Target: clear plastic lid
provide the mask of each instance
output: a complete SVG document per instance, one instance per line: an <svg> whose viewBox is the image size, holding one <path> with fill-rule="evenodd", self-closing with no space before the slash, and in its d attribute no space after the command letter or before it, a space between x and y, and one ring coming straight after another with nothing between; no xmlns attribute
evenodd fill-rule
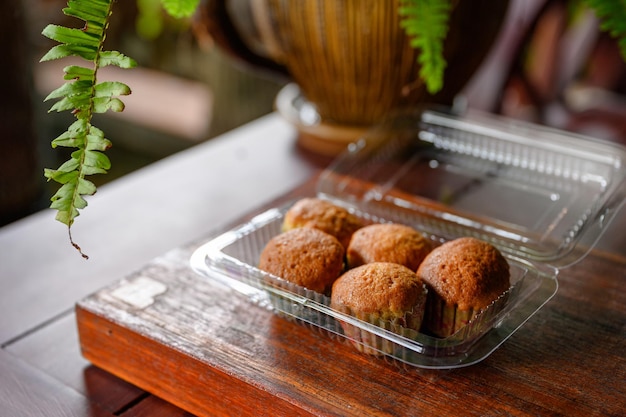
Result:
<svg viewBox="0 0 626 417"><path fill-rule="evenodd" d="M450 238L470 235L492 242L502 250L519 257L561 268L580 260L597 240L626 197L626 149L621 146L530 124L478 113L458 117L441 110L422 109L396 116L377 127L356 143L323 174L318 185L319 194L340 204L347 204L383 218L414 223L417 216L422 231Z"/></svg>
<svg viewBox="0 0 626 417"><path fill-rule="evenodd" d="M397 222L411 225L425 234L436 245L461 236L472 236L491 242L503 252L510 266L511 288L454 334L440 338L389 322L364 320L332 308L328 296L314 292L262 271L257 267L260 253L271 238L281 233L284 217L292 203L270 209L213 239L197 249L190 260L192 268L204 276L221 282L274 311L352 345L373 357L382 357L404 366L439 369L455 368L479 362L500 346L556 293L558 269L579 260L593 245L626 197L626 151L623 147L536 126L483 115L456 117L445 112L428 109L397 116L380 125L346 151L320 176L317 195L344 206L367 222Z"/></svg>

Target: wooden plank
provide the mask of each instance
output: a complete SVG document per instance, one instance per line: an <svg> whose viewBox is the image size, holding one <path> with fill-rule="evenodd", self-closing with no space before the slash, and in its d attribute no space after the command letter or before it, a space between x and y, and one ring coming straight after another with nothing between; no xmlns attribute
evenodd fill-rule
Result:
<svg viewBox="0 0 626 417"><path fill-rule="evenodd" d="M488 359L477 365L452 371L400 370L384 361L361 355L349 346L276 316L228 289L194 274L187 266L191 248L173 251L149 264L138 272L80 302L77 311L80 340L85 356L95 364L193 413L200 415L228 415L235 408L239 415L405 415L456 415L515 414L619 415L626 407L625 369L626 355L623 350L623 324L626 320L626 295L617 289L623 287L626 262L621 257L611 261L593 254L562 276L563 291ZM117 289L139 279L148 279L168 287L149 307L136 308L114 296Z"/></svg>
<svg viewBox="0 0 626 417"><path fill-rule="evenodd" d="M91 402L85 397L72 389L60 384L53 378L23 362L5 351L0 350L0 373L3 381L0 385L0 413L4 416L37 417L46 416L50 417L83 416L91 416L95 417L113 416L111 412L104 411L98 404Z"/></svg>
<svg viewBox="0 0 626 417"><path fill-rule="evenodd" d="M116 377L92 365L81 356L76 326L76 319L73 309L66 314L49 323L45 326L5 347L6 352L11 354L55 379L59 386L65 386L84 396L90 401L102 405L103 409L113 413L123 409L147 395L144 391L131 384Z"/></svg>

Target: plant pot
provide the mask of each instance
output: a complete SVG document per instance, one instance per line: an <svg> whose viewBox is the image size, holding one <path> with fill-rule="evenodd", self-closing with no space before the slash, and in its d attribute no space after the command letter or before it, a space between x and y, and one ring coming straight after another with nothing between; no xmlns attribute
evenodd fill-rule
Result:
<svg viewBox="0 0 626 417"><path fill-rule="evenodd" d="M255 67L288 77L298 85L299 93L289 89L277 104L278 110L299 127L303 146L321 153L335 153L359 136L367 128L391 112L421 103L449 104L478 68L493 42L505 17L508 1L469 0L453 1L449 32L444 45L444 55L448 64L445 72L443 89L435 95L430 95L419 78L420 66L417 62L417 51L410 46L410 41L401 27L397 0L264 0L205 0L202 10L203 21L217 45L238 59ZM318 117L303 117L303 107L309 116L313 111Z"/></svg>

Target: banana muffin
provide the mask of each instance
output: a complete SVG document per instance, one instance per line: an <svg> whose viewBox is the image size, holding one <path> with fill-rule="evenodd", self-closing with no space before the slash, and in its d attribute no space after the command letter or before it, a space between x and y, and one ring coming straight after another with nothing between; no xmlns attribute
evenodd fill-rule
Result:
<svg viewBox="0 0 626 417"><path fill-rule="evenodd" d="M292 283L319 293L327 293L333 283L343 271L345 249L335 237L320 230L312 228L297 228L275 236L266 244L260 256L258 268L262 270L268 272Z"/></svg>
<svg viewBox="0 0 626 417"><path fill-rule="evenodd" d="M314 198L305 198L296 202L287 212L283 221L282 230L286 231L302 227L309 227L321 230L336 237L345 248L347 248L352 234L363 225L359 218L344 208L325 200Z"/></svg>
<svg viewBox="0 0 626 417"><path fill-rule="evenodd" d="M421 326L426 298L426 288L415 272L399 264L384 262L375 262L363 265L347 271L338 278L332 286L331 299L331 307L362 320L388 329L403 335L405 329L418 331ZM390 353L393 349L393 344L387 340L345 322L340 322L345 334L361 352L372 354Z"/></svg>
<svg viewBox="0 0 626 417"><path fill-rule="evenodd" d="M484 241L470 237L464 237L449 241L434 249L426 257L417 270L417 274L425 283L429 292L423 327L424 331L439 337L450 336L463 327L481 312L506 293L510 286L510 274L508 262L496 247Z"/></svg>
<svg viewBox="0 0 626 417"><path fill-rule="evenodd" d="M349 269L372 262L389 262L401 264L415 272L425 257L432 249L431 243L419 232L410 226L399 224L372 224L359 229L353 235L347 249L347 262Z"/></svg>

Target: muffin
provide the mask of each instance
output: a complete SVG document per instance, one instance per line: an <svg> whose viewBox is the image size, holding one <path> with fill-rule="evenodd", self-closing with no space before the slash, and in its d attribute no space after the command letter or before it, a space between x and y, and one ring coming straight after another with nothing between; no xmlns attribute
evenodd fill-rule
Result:
<svg viewBox="0 0 626 417"><path fill-rule="evenodd" d="M331 299L331 307L366 322L374 324L405 336L407 331L416 331L420 329L422 321L426 299L426 289L423 283L413 271L399 264L384 262L373 262L347 271L338 278L332 286ZM360 351L371 354L391 353L393 349L393 343L384 338L378 336L342 321L340 323L346 335Z"/></svg>
<svg viewBox="0 0 626 417"><path fill-rule="evenodd" d="M347 263L350 269L365 264L375 262L389 262L401 264L415 272L425 257L432 249L430 242L419 232L412 227L400 224L372 224L359 229L353 235L347 248Z"/></svg>
<svg viewBox="0 0 626 417"><path fill-rule="evenodd" d="M305 198L296 202L287 212L283 221L282 230L286 231L302 227L312 227L323 231L336 237L346 249L353 233L363 225L359 218L344 208L333 204L325 200L314 198Z"/></svg>
<svg viewBox="0 0 626 417"><path fill-rule="evenodd" d="M429 292L423 327L425 331L439 337L447 337L458 331L505 293L510 288L510 275L508 263L501 253L493 245L475 238L465 237L447 242L430 252L417 270L417 274L425 283Z"/></svg>
<svg viewBox="0 0 626 417"><path fill-rule="evenodd" d="M268 272L294 284L298 285L319 293L326 293L343 270L345 249L335 237L317 229L309 228L298 228L274 236L265 246L260 256L259 263L259 269Z"/></svg>

